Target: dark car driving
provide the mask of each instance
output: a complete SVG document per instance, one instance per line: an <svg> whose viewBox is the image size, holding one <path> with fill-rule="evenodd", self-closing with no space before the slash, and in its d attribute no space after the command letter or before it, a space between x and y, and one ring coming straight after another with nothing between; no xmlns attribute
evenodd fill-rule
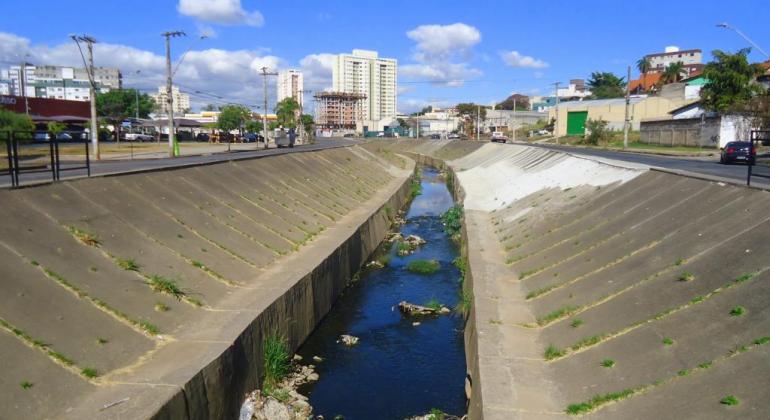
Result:
<svg viewBox="0 0 770 420"><path fill-rule="evenodd" d="M744 162L753 165L756 154L756 149L752 147L752 143L744 141L735 141L733 142L728 142L722 150L720 156L720 163L724 164L728 164L736 162Z"/></svg>

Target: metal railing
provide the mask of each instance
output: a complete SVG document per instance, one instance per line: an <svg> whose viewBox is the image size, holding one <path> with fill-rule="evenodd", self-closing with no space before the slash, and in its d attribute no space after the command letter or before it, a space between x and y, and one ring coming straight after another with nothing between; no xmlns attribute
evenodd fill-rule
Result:
<svg viewBox="0 0 770 420"><path fill-rule="evenodd" d="M85 170L87 177L91 175L89 148L90 141L88 133L75 131L64 131L55 135L51 132L31 131L1 131L0 140L6 144L7 162L8 167L6 171L10 179L11 187L19 187L22 174L28 174L45 173L50 172L52 181L60 181L61 173L65 171L72 171ZM62 165L60 144L73 145L83 144L84 160L82 164L75 163ZM47 156L36 156L32 164L25 164L25 156L20 152L25 149L29 151L47 151ZM48 147L35 145L35 141L46 141Z"/></svg>
<svg viewBox="0 0 770 420"><path fill-rule="evenodd" d="M747 185L750 186L752 177L758 177L768 179L770 179L770 173L755 173L754 168L756 161L760 156L756 153L760 144L764 146L770 146L770 130L752 130L750 134L750 157L748 162L747 177Z"/></svg>

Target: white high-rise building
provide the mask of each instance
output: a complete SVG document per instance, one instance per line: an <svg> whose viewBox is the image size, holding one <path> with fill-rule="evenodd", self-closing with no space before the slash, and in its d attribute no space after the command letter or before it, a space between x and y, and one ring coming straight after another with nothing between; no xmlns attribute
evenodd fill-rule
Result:
<svg viewBox="0 0 770 420"><path fill-rule="evenodd" d="M379 58L376 51L359 50L354 49L351 54L341 54L336 57L335 65L333 71L333 90L337 92L352 93L366 95L362 103L363 124L373 131L382 130L382 126L391 122L396 117L397 77L397 59Z"/></svg>
<svg viewBox="0 0 770 420"><path fill-rule="evenodd" d="M292 69L279 71L277 85L277 101L279 102L284 99L290 97L295 99L301 106L304 105L303 84L303 75L300 70Z"/></svg>
<svg viewBox="0 0 770 420"><path fill-rule="evenodd" d="M11 95L44 98L83 101L90 101L90 85L87 70L80 68L46 65L37 66L30 64L25 64L23 70L21 65L15 65L5 70L0 71L0 92ZM122 76L118 68L109 68L95 67L94 76L98 91L104 93L112 89L120 89L122 85Z"/></svg>
<svg viewBox="0 0 770 420"><path fill-rule="evenodd" d="M172 93L174 114L179 115L189 112L190 106L190 98L188 94L179 91L178 87L172 85ZM158 87L158 93L150 95L155 101L158 108L158 112L162 114L168 114L167 90L165 85Z"/></svg>

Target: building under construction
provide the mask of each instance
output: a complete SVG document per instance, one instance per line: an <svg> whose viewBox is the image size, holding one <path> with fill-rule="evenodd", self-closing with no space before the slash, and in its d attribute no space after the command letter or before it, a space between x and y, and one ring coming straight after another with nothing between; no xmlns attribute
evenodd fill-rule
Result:
<svg viewBox="0 0 770 420"><path fill-rule="evenodd" d="M314 95L316 110L316 115L315 124L318 129L356 129L357 122L363 120L362 103L365 98L366 100L366 95L354 93L334 92L319 92Z"/></svg>

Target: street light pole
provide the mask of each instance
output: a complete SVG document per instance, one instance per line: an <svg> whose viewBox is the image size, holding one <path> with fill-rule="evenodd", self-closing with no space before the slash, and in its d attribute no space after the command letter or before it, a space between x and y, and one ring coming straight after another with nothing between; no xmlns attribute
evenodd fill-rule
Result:
<svg viewBox="0 0 770 420"><path fill-rule="evenodd" d="M96 161L100 159L99 140L96 107L96 89L94 69L93 44L97 42L93 37L86 35L79 36L71 35L71 38L76 42L88 74L90 86L90 101L91 123L91 132L93 151L93 157ZM87 64L80 45L81 41L87 43L88 57L88 62Z"/></svg>
<svg viewBox="0 0 770 420"><path fill-rule="evenodd" d="M725 29L729 29L734 31L745 40L754 47L760 52L768 58L770 58L770 55L766 52L758 45L749 38L741 31L737 28L736 28L725 22L716 25L717 27Z"/></svg>
<svg viewBox="0 0 770 420"><path fill-rule="evenodd" d="M516 138L516 97L514 97L513 100L513 115L512 134L512 141L515 142Z"/></svg>

